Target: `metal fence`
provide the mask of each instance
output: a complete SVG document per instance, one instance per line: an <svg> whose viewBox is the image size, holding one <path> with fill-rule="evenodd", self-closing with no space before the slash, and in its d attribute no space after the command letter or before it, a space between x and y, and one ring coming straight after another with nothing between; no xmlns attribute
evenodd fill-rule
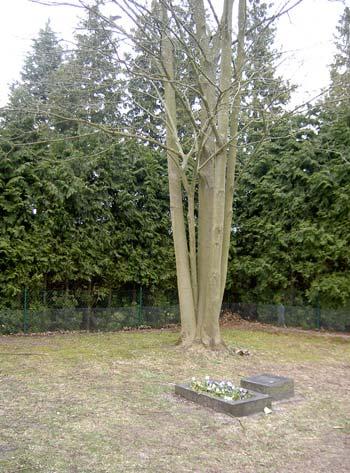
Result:
<svg viewBox="0 0 350 473"><path fill-rule="evenodd" d="M72 291L29 291L26 287L20 297L13 301L12 306L0 307L0 334L49 332L54 331L74 331L78 330L97 331L111 331L125 329L150 327L159 328L179 323L179 309L175 294L165 295L150 291L145 291L140 287L127 291L113 291L105 292L80 290ZM252 303L224 303L222 308L240 315L243 319L288 327L299 327L307 329L321 329L337 331L350 332L350 307L337 309L331 309L308 306L289 306Z"/></svg>
<svg viewBox="0 0 350 473"><path fill-rule="evenodd" d="M99 292L81 291L30 291L25 288L22 295L14 302L10 308L0 308L0 334L49 332L54 331L74 331L78 330L97 331L108 331L137 328L158 328L179 323L179 311L177 301L170 297L159 297L155 294L138 288L134 290L124 291Z"/></svg>
<svg viewBox="0 0 350 473"><path fill-rule="evenodd" d="M178 323L179 318L178 313L178 306L160 307L148 307L144 306L142 312L141 318L137 307L89 308L79 307L75 308L47 309L40 311L36 311L28 310L27 314L23 315L21 311L9 310L0 310L0 333L7 334L22 332L27 333L59 331L74 331L78 330L97 331L110 331L133 328L158 328Z"/></svg>
<svg viewBox="0 0 350 473"><path fill-rule="evenodd" d="M224 304L224 308L240 315L243 319L280 326L291 327L298 327L306 329L320 329L345 332L350 332L350 307L334 309L326 308L319 306L298 306L263 304L255 303L251 304L247 303L231 303L229 304Z"/></svg>

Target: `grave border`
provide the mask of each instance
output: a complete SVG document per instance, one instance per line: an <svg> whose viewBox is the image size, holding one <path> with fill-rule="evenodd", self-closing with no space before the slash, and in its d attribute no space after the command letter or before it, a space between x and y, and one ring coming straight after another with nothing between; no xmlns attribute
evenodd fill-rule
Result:
<svg viewBox="0 0 350 473"><path fill-rule="evenodd" d="M175 384L175 394L179 395L188 400L212 409L218 412L229 414L236 417L243 417L263 411L265 407L271 408L272 398L268 395L248 390L253 396L247 399L234 401L224 400L223 398L215 397L209 394L195 391L189 385L183 384Z"/></svg>

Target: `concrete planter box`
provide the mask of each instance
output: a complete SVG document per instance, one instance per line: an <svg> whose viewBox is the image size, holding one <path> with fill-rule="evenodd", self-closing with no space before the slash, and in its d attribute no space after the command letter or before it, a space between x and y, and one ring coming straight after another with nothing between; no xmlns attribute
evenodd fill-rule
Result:
<svg viewBox="0 0 350 473"><path fill-rule="evenodd" d="M273 400L279 400L289 398L294 396L294 383L293 379L284 377L267 374L262 374L253 376L241 379L241 386L246 389L255 391L260 393L269 395Z"/></svg>
<svg viewBox="0 0 350 473"><path fill-rule="evenodd" d="M263 411L265 407L271 407L271 399L268 395L250 391L253 396L249 399L234 401L227 401L221 398L212 396L208 394L198 392L193 390L187 385L175 385L175 394L182 396L186 399L197 403L205 407L208 407L216 411L226 413L236 417L243 417Z"/></svg>

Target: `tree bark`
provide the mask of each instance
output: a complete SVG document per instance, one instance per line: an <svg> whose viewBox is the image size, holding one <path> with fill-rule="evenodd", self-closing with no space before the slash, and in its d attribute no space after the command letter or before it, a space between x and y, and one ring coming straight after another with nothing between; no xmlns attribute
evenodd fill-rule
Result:
<svg viewBox="0 0 350 473"><path fill-rule="evenodd" d="M229 252L232 228L233 201L234 191L235 173L237 157L238 127L239 123L239 115L241 103L241 89L243 69L245 58L244 42L246 27L246 0L240 0L239 4L238 19L238 23L239 27L238 32L235 84L233 90L233 99L230 123L230 143L228 151L228 158L226 178L225 214L222 259L221 284L221 297L223 298L224 295L227 273Z"/></svg>
<svg viewBox="0 0 350 473"><path fill-rule="evenodd" d="M192 343L195 337L196 327L196 320L193 293L190 270L187 239L186 235L182 194L182 179L177 155L168 150L167 154L169 186L170 206L173 236L176 264L181 322L181 328L182 344L187 345ZM174 61L172 45L168 35L168 21L167 12L163 3L162 5L162 20L163 24L162 39L162 63L166 78L164 81L164 92L166 112L166 142L169 150L176 149L177 145L176 135L177 131L176 126L177 120L175 92L171 84L174 79Z"/></svg>
<svg viewBox="0 0 350 473"><path fill-rule="evenodd" d="M232 220L232 205L235 165L237 150L238 117L240 105L240 92L244 54L244 37L246 0L239 0L239 19L238 52L236 60L236 76L233 82L232 51L232 20L233 0L225 0L221 22L213 39L209 30L203 0L189 0L195 25L194 39L200 56L192 61L196 74L201 109L199 114L200 120L198 137L199 149L196 159L198 186L187 186L184 171L181 165L181 147L177 133L177 99L176 78L174 72L174 53L166 5L160 1L160 8L162 12L162 65L164 73L164 101L166 116L166 141L168 160L170 203L177 272L183 343L187 345L197 341L208 347L216 349L224 347L219 326L219 320L226 278L227 266ZM184 190L187 194L187 202L188 242L184 220L183 187L185 181ZM195 206L198 197L198 216L196 225ZM196 226L198 231L198 241L196 237Z"/></svg>

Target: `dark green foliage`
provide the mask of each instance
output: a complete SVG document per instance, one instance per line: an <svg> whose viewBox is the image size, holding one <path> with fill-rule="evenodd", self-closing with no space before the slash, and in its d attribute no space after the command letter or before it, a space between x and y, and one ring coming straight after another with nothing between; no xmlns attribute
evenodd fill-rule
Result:
<svg viewBox="0 0 350 473"><path fill-rule="evenodd" d="M55 76L55 89L50 99L54 102L57 114L68 119L58 120L61 131L70 132L84 133L88 124L96 124L114 126L120 125L120 106L122 82L118 77L120 68L116 54L118 47L112 36L112 32L106 27L101 19L101 13L97 5L87 10L87 17L79 23L75 36L76 46L74 51L69 54L66 60ZM77 119L83 120L87 123L78 123Z"/></svg>
<svg viewBox="0 0 350 473"><path fill-rule="evenodd" d="M251 0L248 7L246 48L247 50L244 68L244 81L242 91L242 109L240 123L241 132L240 139L241 143L244 147L245 154L253 153L263 140L268 139L274 128L285 112L285 106L290 100L291 92L294 88L277 73L277 65L281 59L281 54L274 47L276 29L269 19L271 14L270 9L272 5L260 0Z"/></svg>
<svg viewBox="0 0 350 473"><path fill-rule="evenodd" d="M52 30L48 21L44 29L40 30L38 38L33 40L33 44L32 48L34 53L27 56L21 74L22 82L23 86L33 98L45 102L49 99L49 96L54 87L54 77L55 73L61 65L63 52L58 40L55 34Z"/></svg>
<svg viewBox="0 0 350 473"><path fill-rule="evenodd" d="M102 153L98 155L99 144L95 143L96 158L88 160L80 149L71 149L71 158L58 159L55 153L32 158L28 151L23 158L23 150L2 157L1 164L6 171L6 164L22 158L29 160L8 172L7 176L2 171L0 209L2 215L1 236L1 284L3 292L8 295L17 293L23 285L35 286L46 284L95 284L99 286L116 287L127 283L166 286L174 276L173 257L169 227L168 200L164 159L155 153L151 153L139 145L114 145L107 151L102 145Z"/></svg>
<svg viewBox="0 0 350 473"><path fill-rule="evenodd" d="M97 288L107 293L113 287L138 285L168 287L173 285L175 276L171 238L165 158L156 151L151 153L146 147L130 142L118 143L115 137L88 126L88 121L103 126L116 126L119 119L118 103L120 99L116 65L113 59L111 35L100 26L98 10L92 9L77 36L78 49L60 62L63 56L55 35L47 24L34 42L32 53L27 58L23 69L22 82L14 86L8 108L4 110L1 126L0 171L0 292L2 305L9 306L12 297L21 293L23 286L34 288L86 287L95 294ZM35 75L35 70L40 72L40 78ZM54 59L46 61L48 55Z"/></svg>
<svg viewBox="0 0 350 473"><path fill-rule="evenodd" d="M274 61L278 55L273 49L274 30L263 20L268 16L268 6L263 1L253 2L249 20L251 28L248 39L252 43L245 73L253 79L246 88L242 118L242 137L235 206L235 222L233 236L232 260L228 280L228 289L236 299L249 302L258 301L267 303L283 301L287 304L321 303L323 307L328 306L338 307L350 304L350 242L348 229L350 222L350 129L348 93L346 66L349 53L349 17L347 8L340 21L338 43L339 53L332 68L332 88L328 98L314 110L298 117L284 118L283 106L289 99L288 87L276 76Z"/></svg>
<svg viewBox="0 0 350 473"><path fill-rule="evenodd" d="M318 134L310 130L310 126L302 127L303 117L280 129L282 138L262 147L256 159L250 162L241 177L237 191L236 208L236 224L234 238L234 256L232 261L230 286L244 300L276 301L281 300L294 304L308 301L314 303L319 296L323 305L340 306L347 304L350 299L350 242L348 229L350 220L350 166L339 153L327 152L331 141L333 150L342 147L335 122L330 129L321 129ZM342 134L343 139L347 140L347 136Z"/></svg>

